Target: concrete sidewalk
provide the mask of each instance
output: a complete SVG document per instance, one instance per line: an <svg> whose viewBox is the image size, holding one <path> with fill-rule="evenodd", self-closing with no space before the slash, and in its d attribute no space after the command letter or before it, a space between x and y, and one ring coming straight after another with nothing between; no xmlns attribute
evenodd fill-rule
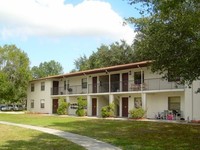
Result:
<svg viewBox="0 0 200 150"><path fill-rule="evenodd" d="M21 124L13 123L2 121L0 121L0 124L11 125L26 128L36 130L50 134L52 134L66 139L84 147L89 150L121 150L121 149L107 143L94 139L84 136L83 136L76 134L71 133L62 131L60 130L53 129L41 127L29 125L25 125Z"/></svg>

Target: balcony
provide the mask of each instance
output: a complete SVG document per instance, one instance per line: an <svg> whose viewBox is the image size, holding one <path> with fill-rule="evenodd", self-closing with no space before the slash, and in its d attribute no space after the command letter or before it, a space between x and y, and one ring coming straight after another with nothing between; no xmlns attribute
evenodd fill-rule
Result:
<svg viewBox="0 0 200 150"><path fill-rule="evenodd" d="M109 82L98 83L94 84L88 84L88 89L86 88L82 88L82 85L79 85L71 86L67 89L65 91L64 87L54 88L53 87L51 91L52 95L58 95L83 94L100 93L119 92L126 92L139 91L144 90L142 91L159 90L167 90L180 89L184 89L184 85L181 85L174 82L168 82L168 81L161 78L158 78L154 79L145 79L143 83L144 84L136 84L136 82L132 80L121 82L123 81L117 82L111 82L109 85Z"/></svg>

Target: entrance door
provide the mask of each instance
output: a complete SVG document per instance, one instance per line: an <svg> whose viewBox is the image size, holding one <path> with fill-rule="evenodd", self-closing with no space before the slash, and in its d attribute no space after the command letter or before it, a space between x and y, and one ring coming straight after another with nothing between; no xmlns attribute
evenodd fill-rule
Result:
<svg viewBox="0 0 200 150"><path fill-rule="evenodd" d="M92 98L92 116L97 116L97 99L96 98Z"/></svg>
<svg viewBox="0 0 200 150"><path fill-rule="evenodd" d="M58 105L58 99L53 99L53 105L52 106L53 114L57 113Z"/></svg>
<svg viewBox="0 0 200 150"><path fill-rule="evenodd" d="M122 117L128 117L128 99L129 98L126 97L122 98Z"/></svg>
<svg viewBox="0 0 200 150"><path fill-rule="evenodd" d="M122 91L128 91L128 73L123 73L122 76Z"/></svg>
<svg viewBox="0 0 200 150"><path fill-rule="evenodd" d="M53 95L58 95L59 91L58 93L59 89L59 81L53 81Z"/></svg>
<svg viewBox="0 0 200 150"><path fill-rule="evenodd" d="M97 77L93 77L92 81L93 85L92 90L93 88L93 93L97 93Z"/></svg>

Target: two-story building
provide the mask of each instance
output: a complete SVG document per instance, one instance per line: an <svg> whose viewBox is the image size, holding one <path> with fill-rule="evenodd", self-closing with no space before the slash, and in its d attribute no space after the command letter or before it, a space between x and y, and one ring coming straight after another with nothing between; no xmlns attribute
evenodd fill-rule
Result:
<svg viewBox="0 0 200 150"><path fill-rule="evenodd" d="M195 119L200 120L200 94L195 93L200 85L200 81L194 81L190 89L184 85L180 85L172 79L165 80L161 75L152 73L150 67L150 62L146 61L127 64L108 67L71 73L60 75L51 76L30 81L30 84L28 89L27 106L28 111L35 112L52 114L57 112L58 104L58 98L63 97L70 105L68 111L68 115L75 115L77 107L77 98L81 96L87 101L87 116L101 116L101 108L114 102L115 106L115 117L129 117L129 111L135 108L142 107L146 112L146 117L149 118L164 117L166 120L166 112L175 111L178 115L174 117L184 118L191 120Z"/></svg>

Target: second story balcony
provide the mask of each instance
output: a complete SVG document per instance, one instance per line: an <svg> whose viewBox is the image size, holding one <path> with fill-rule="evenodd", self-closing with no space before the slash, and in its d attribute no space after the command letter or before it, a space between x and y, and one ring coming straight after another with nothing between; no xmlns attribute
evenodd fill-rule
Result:
<svg viewBox="0 0 200 150"><path fill-rule="evenodd" d="M125 81L121 82L123 81L108 82L104 82L92 84L88 84L87 87L88 88L82 88L82 85L77 85L71 86L70 85L68 89L64 89L63 87L56 88L52 88L52 95L61 95L80 94L85 94L100 93L104 93L123 92L129 92L146 91L165 90L171 90L180 89L184 89L184 85L178 84L175 82L168 82L168 81L161 78L157 78L153 79L145 79L142 83L131 80Z"/></svg>

